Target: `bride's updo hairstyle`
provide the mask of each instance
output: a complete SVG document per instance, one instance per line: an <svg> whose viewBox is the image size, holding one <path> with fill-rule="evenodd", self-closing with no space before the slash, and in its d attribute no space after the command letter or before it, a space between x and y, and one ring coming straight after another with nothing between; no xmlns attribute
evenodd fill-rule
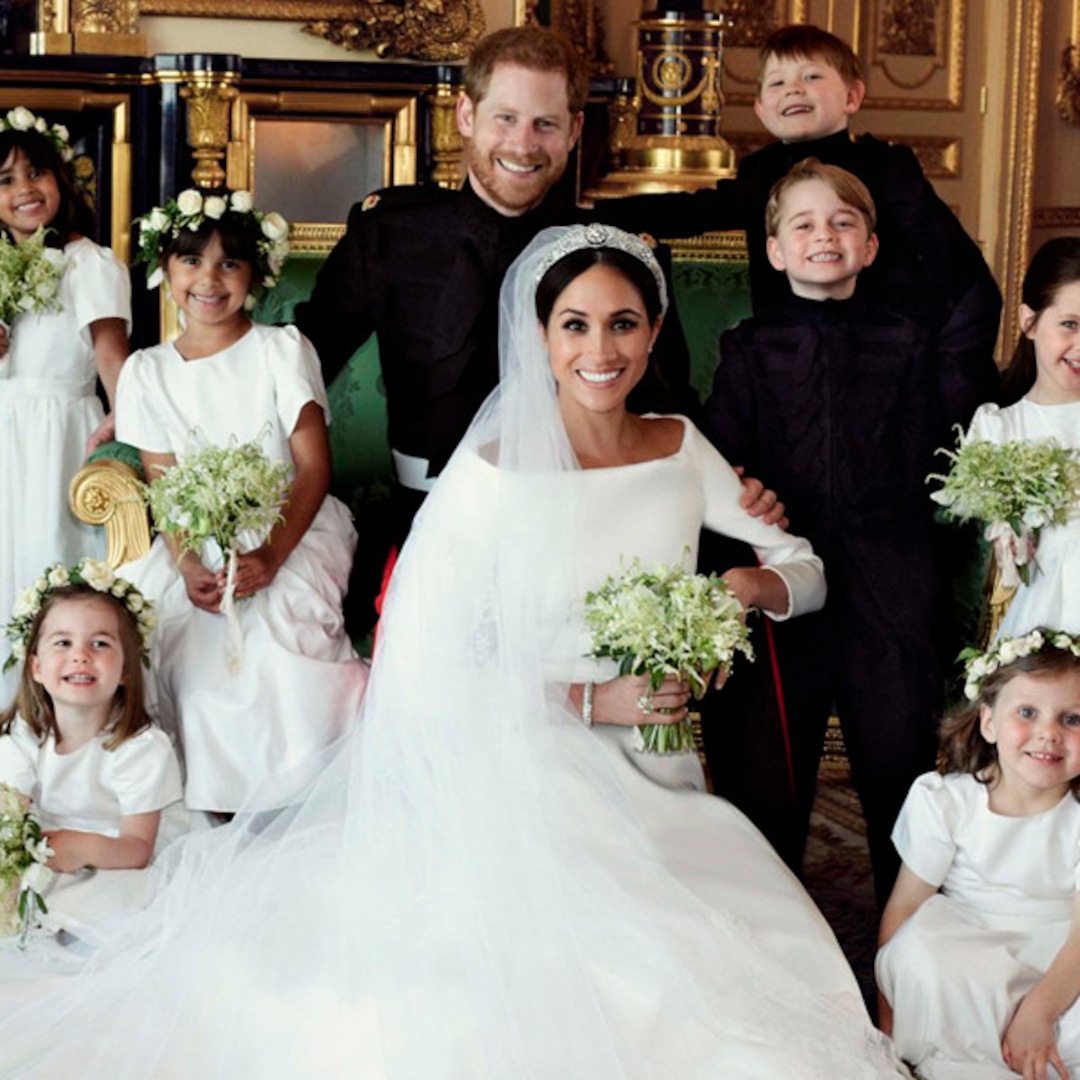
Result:
<svg viewBox="0 0 1080 1080"><path fill-rule="evenodd" d="M558 297L570 283L593 266L608 265L617 269L637 290L641 296L650 324L667 311L668 302L667 286L663 273L649 244L643 238L597 223L564 228L547 249L538 251L539 265L536 274L535 309L541 325L546 326ZM546 230L542 237L556 230Z"/></svg>
<svg viewBox="0 0 1080 1080"><path fill-rule="evenodd" d="M557 299L569 284L595 265L608 265L618 270L637 290L641 296L649 322L654 323L664 310L657 281L652 270L627 251L606 247L576 249L558 261L543 275L536 292L536 311L540 322L546 327Z"/></svg>

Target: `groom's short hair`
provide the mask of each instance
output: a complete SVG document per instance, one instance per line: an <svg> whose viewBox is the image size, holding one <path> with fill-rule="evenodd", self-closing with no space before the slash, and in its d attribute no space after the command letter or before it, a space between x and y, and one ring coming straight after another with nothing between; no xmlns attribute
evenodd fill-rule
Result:
<svg viewBox="0 0 1080 1080"><path fill-rule="evenodd" d="M464 71L463 90L474 103L478 103L486 96L494 70L498 64L509 64L540 72L560 72L566 76L569 110L573 116L582 111L588 94L588 76L583 62L571 44L561 35L549 29L537 26L505 28L484 37L471 52Z"/></svg>

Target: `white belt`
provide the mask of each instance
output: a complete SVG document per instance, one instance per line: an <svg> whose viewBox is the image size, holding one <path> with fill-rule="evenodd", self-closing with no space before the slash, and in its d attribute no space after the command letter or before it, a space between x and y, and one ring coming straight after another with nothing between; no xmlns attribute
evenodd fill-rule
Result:
<svg viewBox="0 0 1080 1080"><path fill-rule="evenodd" d="M428 477L429 463L427 459L405 454L391 448L391 452L395 473L398 483L404 487L421 492L430 492L433 488L437 477Z"/></svg>

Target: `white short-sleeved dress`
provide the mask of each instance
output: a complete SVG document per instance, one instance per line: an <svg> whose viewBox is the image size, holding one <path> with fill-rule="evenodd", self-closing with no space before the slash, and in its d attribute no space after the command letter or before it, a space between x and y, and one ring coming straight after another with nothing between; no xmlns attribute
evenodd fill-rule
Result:
<svg viewBox="0 0 1080 1080"><path fill-rule="evenodd" d="M10 733L0 737L0 780L32 798L35 815L44 830L68 829L118 837L122 816L162 811L155 849L156 853L188 828L188 814L183 805L179 765L169 737L158 728L147 728L110 750L105 748L109 733L100 734L72 753L59 753L51 735L41 744L21 717L16 717ZM145 874L138 870L83 871L76 874L57 874L44 896L49 910L43 922L52 930L62 929L91 941L95 939L93 924L117 910L140 906L144 896Z"/></svg>
<svg viewBox="0 0 1080 1080"><path fill-rule="evenodd" d="M79 523L68 509L68 485L83 462L87 439L104 417L102 407L95 393L97 373L90 328L98 319L119 318L130 324L130 285L128 269L108 250L83 237L68 244L63 251L67 262L59 292L61 309L55 313L19 315L10 329L10 351L0 362L0 620L7 621L14 597L55 560L71 565L86 556L104 557L104 538L100 531ZM0 699L7 706L17 690L17 670L0 676Z"/></svg>
<svg viewBox="0 0 1080 1080"><path fill-rule="evenodd" d="M1016 1077L1001 1057L1000 1040L1019 1002L1045 972L1068 936L1074 900L1080 883L1080 803L1069 793L1053 809L1027 817L1006 817L990 811L987 787L969 775L928 773L915 781L892 835L904 863L917 876L942 890L923 904L878 953L876 968L878 983L894 1010L894 1037L898 1050L928 1080L1002 1080ZM1080 1010L1074 1005L1059 1021L1058 1048L1072 1075L1080 1075Z"/></svg>
<svg viewBox="0 0 1080 1080"><path fill-rule="evenodd" d="M359 708L368 667L358 658L345 631L342 610L356 537L348 510L336 498L326 496L314 520L268 587L236 605L243 636L243 659L238 671L231 670L226 618L194 607L164 541L159 536L146 557L120 569L159 605L152 649L159 720L179 738L186 768L185 799L191 809L234 812L263 781L308 762L345 730ZM271 459L292 462L288 442L304 405L314 400L326 412L326 396L317 356L309 342L292 327L278 328L254 324L242 338L221 353L189 362L169 343L134 353L124 365L117 393L118 438L143 450L182 457L189 448L258 440ZM202 557L208 568L220 569L223 559L215 544L207 544Z"/></svg>
<svg viewBox="0 0 1080 1080"><path fill-rule="evenodd" d="M1035 559L1036 568L1028 585L1020 585L1009 606L998 634L1002 638L1020 636L1038 626L1080 632L1080 509L1078 505L1065 525L1041 529ZM1000 444L1019 440L1032 441L1053 437L1065 447L1080 448L1080 402L1048 405L1022 399L1005 409L991 403L981 406L972 421L969 436Z"/></svg>

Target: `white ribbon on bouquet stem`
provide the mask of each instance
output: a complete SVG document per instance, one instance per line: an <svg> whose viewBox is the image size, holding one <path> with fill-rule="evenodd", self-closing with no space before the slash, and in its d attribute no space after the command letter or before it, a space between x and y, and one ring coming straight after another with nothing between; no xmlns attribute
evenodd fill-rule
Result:
<svg viewBox="0 0 1080 1080"><path fill-rule="evenodd" d="M1027 583L1031 570L1020 570L1033 564L1038 538L1038 531L1028 526L1022 526L1019 535L1008 522L998 521L988 525L984 533L986 540L992 544L994 553L1001 575L1002 585L1011 588L1017 588L1022 582Z"/></svg>
<svg viewBox="0 0 1080 1080"><path fill-rule="evenodd" d="M226 585L220 607L221 612L226 618L228 625L229 641L226 659L227 666L231 674L236 674L240 669L243 659L243 637L236 610L235 585L235 577L237 554L235 545L229 548L227 555L227 572Z"/></svg>

